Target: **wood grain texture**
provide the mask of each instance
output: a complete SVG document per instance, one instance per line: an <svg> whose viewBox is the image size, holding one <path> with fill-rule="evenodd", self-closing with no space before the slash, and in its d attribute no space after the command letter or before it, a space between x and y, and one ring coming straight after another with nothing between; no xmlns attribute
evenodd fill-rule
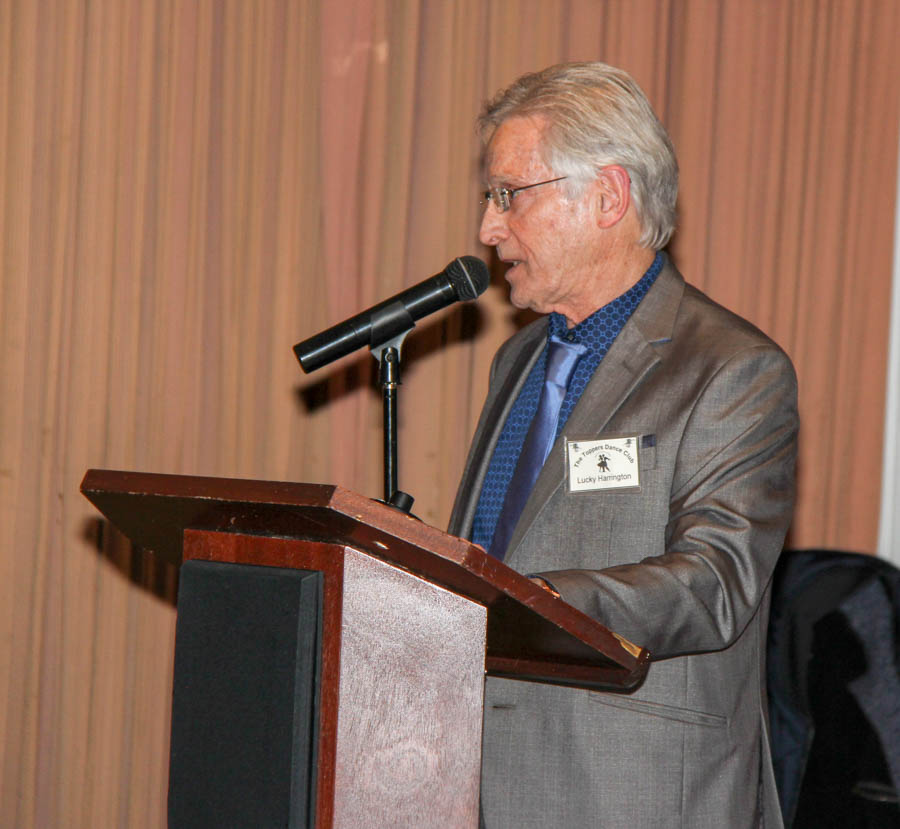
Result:
<svg viewBox="0 0 900 829"><path fill-rule="evenodd" d="M336 774L335 828L346 829L369 825L413 828L478 827L486 610L481 605L350 548L345 555L345 583L341 653L342 657Z"/></svg>

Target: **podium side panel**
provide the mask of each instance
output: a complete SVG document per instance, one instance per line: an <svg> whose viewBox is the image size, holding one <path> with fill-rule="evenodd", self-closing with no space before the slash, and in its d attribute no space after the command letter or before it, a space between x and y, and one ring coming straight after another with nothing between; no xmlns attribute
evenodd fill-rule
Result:
<svg viewBox="0 0 900 829"><path fill-rule="evenodd" d="M378 826L445 829L449 827L477 827L478 821L486 618L485 607L359 551L345 547L341 658L334 821L336 829Z"/></svg>

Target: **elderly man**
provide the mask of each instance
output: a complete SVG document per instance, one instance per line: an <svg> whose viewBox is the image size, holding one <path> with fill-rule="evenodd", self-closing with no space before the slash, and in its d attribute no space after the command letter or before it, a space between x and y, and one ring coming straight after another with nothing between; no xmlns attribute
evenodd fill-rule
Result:
<svg viewBox="0 0 900 829"><path fill-rule="evenodd" d="M498 679L486 682L482 807L486 827L676 827L722 829L781 825L767 738L764 663L769 583L792 514L797 424L795 376L788 357L761 332L688 285L662 250L673 232L678 170L670 140L637 84L623 71L595 63L557 66L519 79L487 105L479 121L487 140L485 209L479 238L507 264L512 304L545 315L506 342L493 360L489 390L451 518L451 532L467 536L599 622L652 652L647 681L633 694L604 693Z"/></svg>

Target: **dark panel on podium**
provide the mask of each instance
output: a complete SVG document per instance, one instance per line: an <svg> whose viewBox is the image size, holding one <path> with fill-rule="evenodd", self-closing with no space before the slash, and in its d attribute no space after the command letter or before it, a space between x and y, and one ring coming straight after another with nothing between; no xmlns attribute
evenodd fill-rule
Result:
<svg viewBox="0 0 900 829"><path fill-rule="evenodd" d="M187 560L182 567L179 589L173 698L169 801L169 825L181 829L276 829L303 829L314 826L318 691L321 647L321 573L300 570Z"/></svg>

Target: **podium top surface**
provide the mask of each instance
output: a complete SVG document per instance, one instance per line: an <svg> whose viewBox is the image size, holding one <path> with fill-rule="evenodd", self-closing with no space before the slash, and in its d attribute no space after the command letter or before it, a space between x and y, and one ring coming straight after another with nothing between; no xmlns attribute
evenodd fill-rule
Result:
<svg viewBox="0 0 900 829"><path fill-rule="evenodd" d="M135 545L176 566L181 562L184 530L191 529L288 538L351 546L485 605L488 609L487 668L488 674L594 688L629 689L641 683L649 666L649 653L619 637L594 620L547 592L470 542L450 535L387 505L333 485L262 481L89 469L80 490Z"/></svg>

